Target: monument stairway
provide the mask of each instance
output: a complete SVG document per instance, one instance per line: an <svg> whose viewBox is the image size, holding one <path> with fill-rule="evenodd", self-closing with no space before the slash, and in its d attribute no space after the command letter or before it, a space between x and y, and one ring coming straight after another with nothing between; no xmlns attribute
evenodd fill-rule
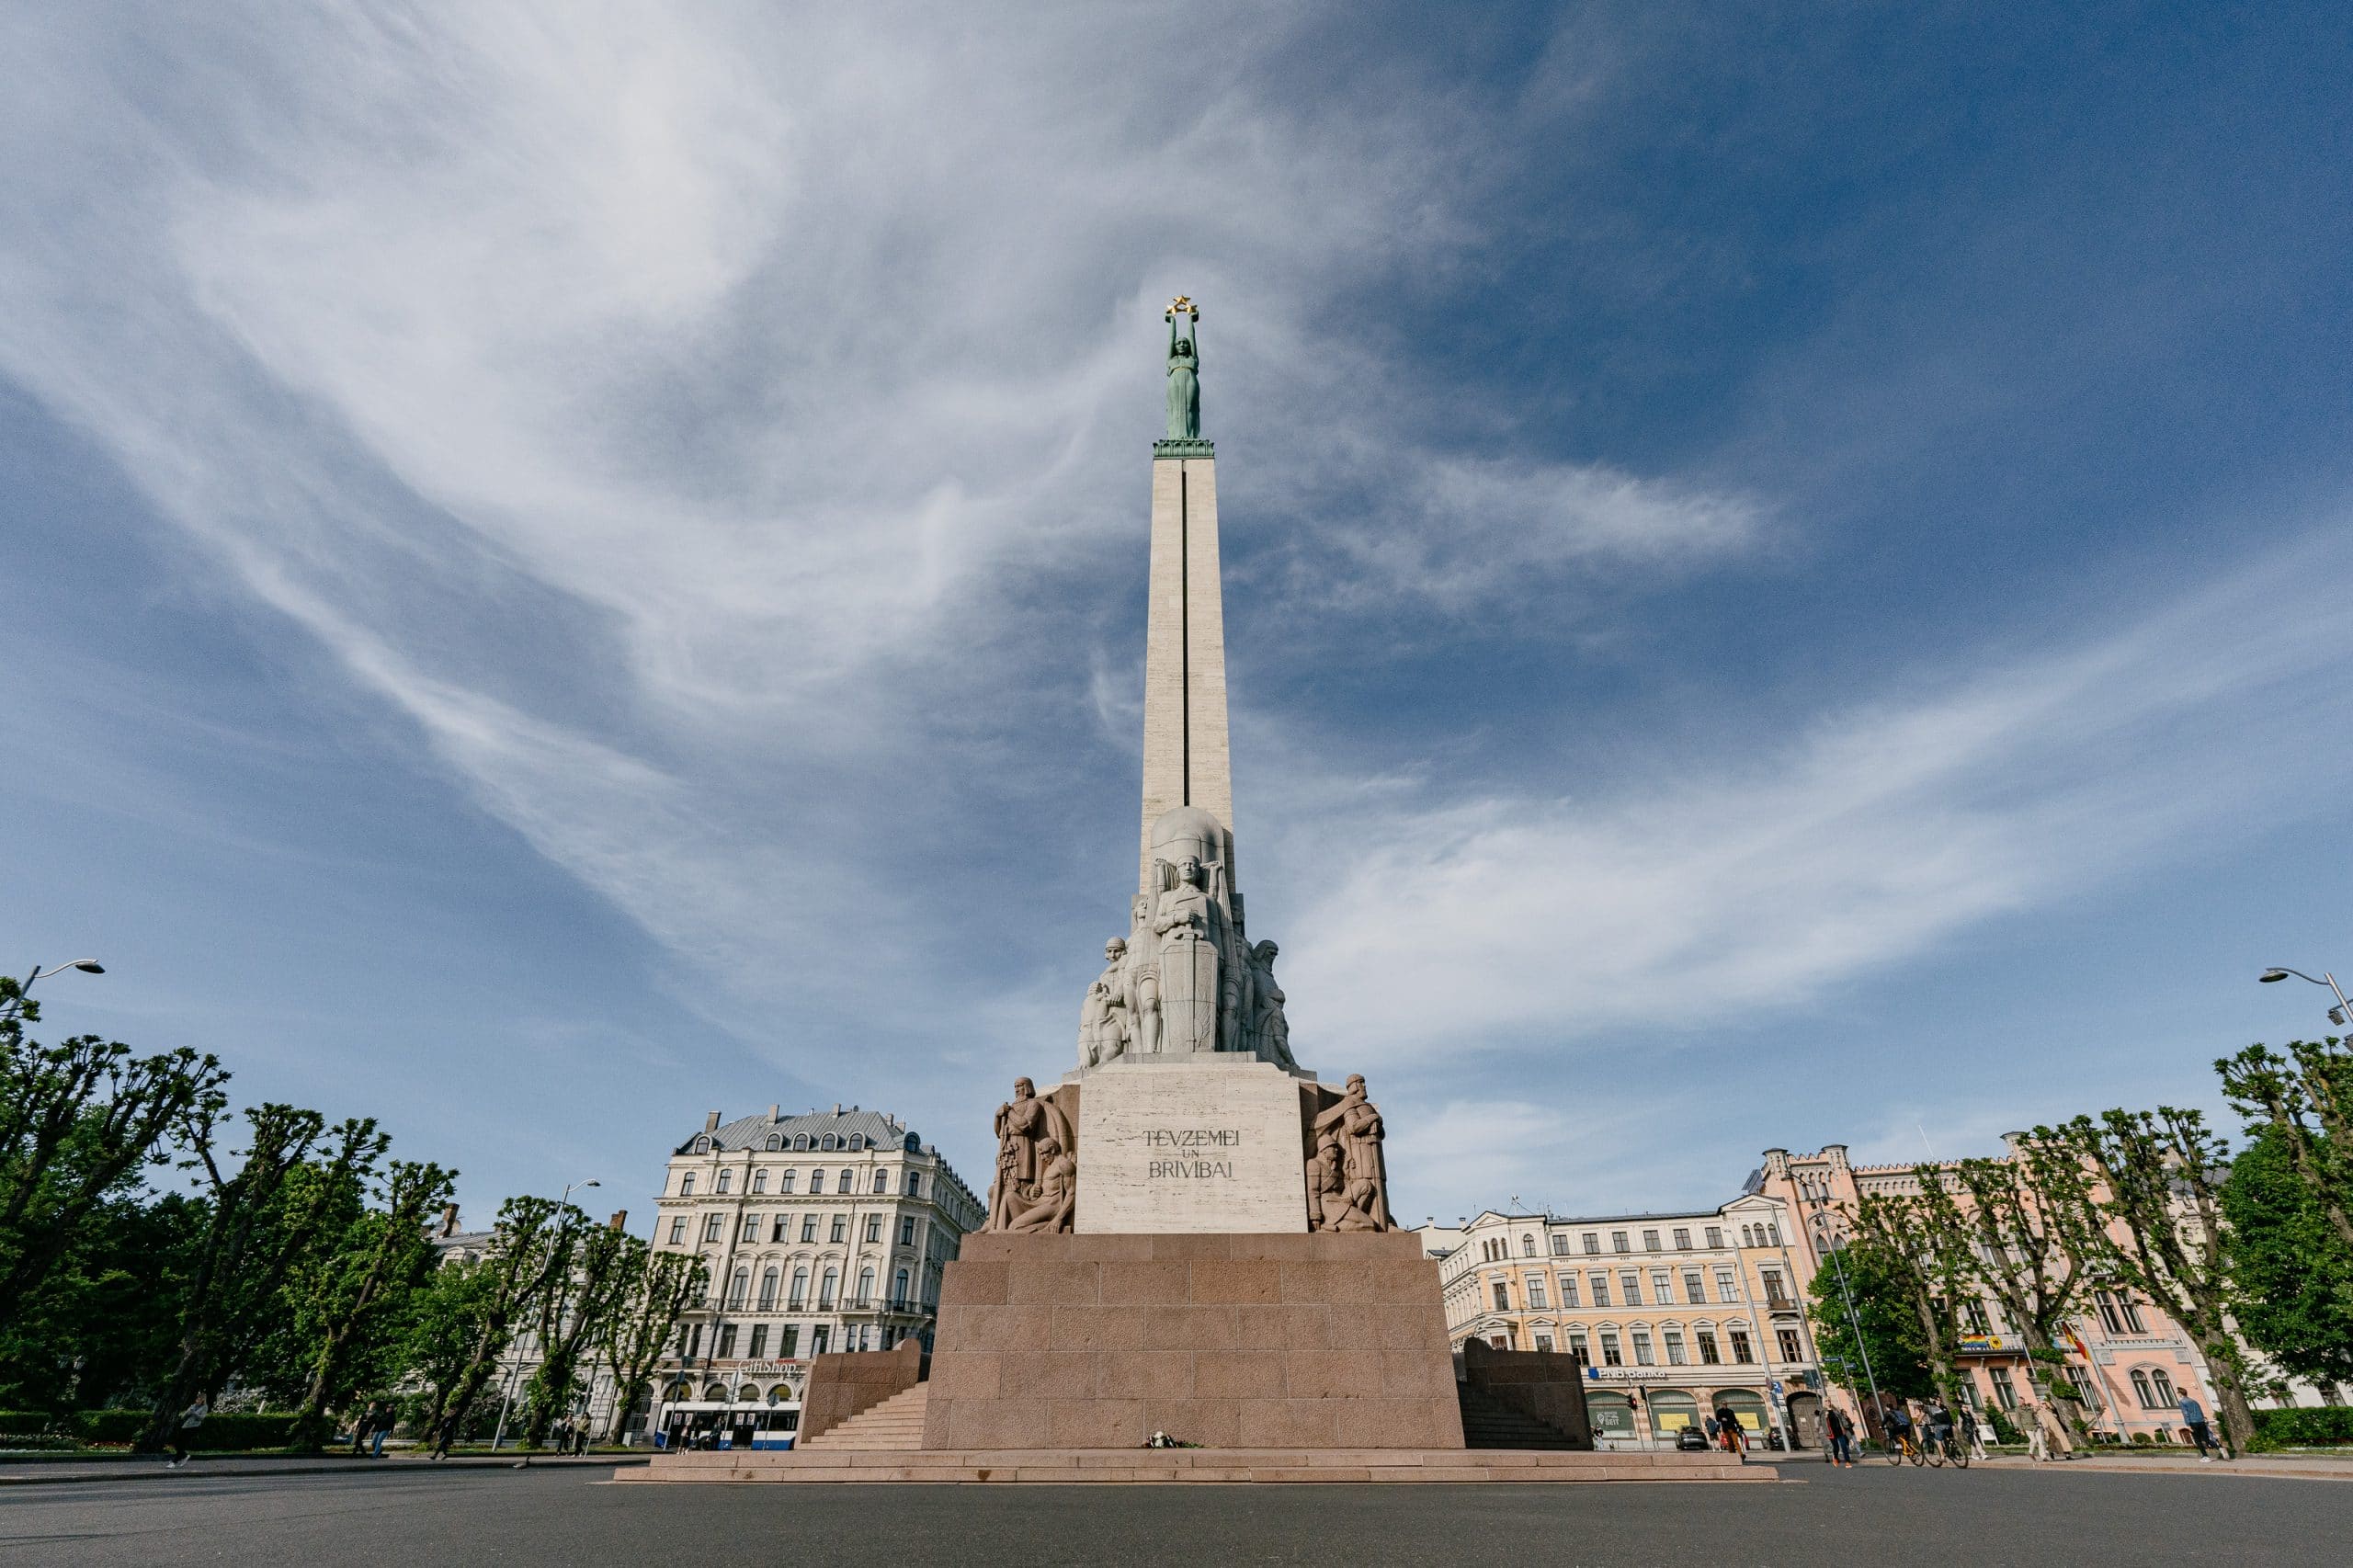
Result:
<svg viewBox="0 0 2353 1568"><path fill-rule="evenodd" d="M1457 1386L1466 1448L1475 1449L1558 1451L1576 1449L1569 1437L1549 1425L1503 1403L1489 1392L1461 1382Z"/></svg>
<svg viewBox="0 0 2353 1568"><path fill-rule="evenodd" d="M921 1449L930 1384L919 1383L819 1434L795 1445L796 1449L806 1451L908 1451Z"/></svg>

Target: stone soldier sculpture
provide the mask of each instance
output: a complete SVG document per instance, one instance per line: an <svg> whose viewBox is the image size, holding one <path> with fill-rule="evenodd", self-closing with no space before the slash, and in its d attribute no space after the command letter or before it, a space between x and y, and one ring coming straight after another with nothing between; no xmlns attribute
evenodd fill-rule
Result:
<svg viewBox="0 0 2353 1568"><path fill-rule="evenodd" d="M1122 999L1131 1034L1130 1049L1140 1055L1156 1055L1162 1051L1164 1024L1155 942L1150 925L1154 915L1154 901L1142 893L1133 902L1126 965L1122 973Z"/></svg>
<svg viewBox="0 0 2353 1568"><path fill-rule="evenodd" d="M1259 941L1250 951L1254 974L1251 993L1256 1013L1250 1031L1250 1048L1265 1059L1290 1071L1298 1066L1289 1049L1287 1019L1284 1011L1285 994L1273 975L1273 963L1280 949L1272 939Z"/></svg>
<svg viewBox="0 0 2353 1568"><path fill-rule="evenodd" d="M1346 1184L1344 1191L1353 1204L1360 1200L1373 1223L1368 1228L1385 1231L1395 1228L1387 1203L1382 1120L1376 1108L1370 1104L1362 1074L1350 1074L1341 1099L1316 1116L1313 1125L1320 1141L1328 1130L1337 1140Z"/></svg>
<svg viewBox="0 0 2353 1568"><path fill-rule="evenodd" d="M1083 1006L1080 1032L1080 1064L1092 1067L1124 1053L1131 1039L1132 1026L1127 1017L1126 988L1126 940L1114 937L1105 946L1106 970L1091 985Z"/></svg>
<svg viewBox="0 0 2353 1568"><path fill-rule="evenodd" d="M1032 1210L1040 1201L1045 1173L1051 1157L1043 1153L1046 1144L1063 1151L1074 1146L1074 1139L1066 1116L1051 1101L1037 1097L1030 1078L1017 1078L1012 1099L999 1107L994 1123L999 1143L995 1179L991 1189L986 1231L1012 1230L1016 1218Z"/></svg>
<svg viewBox="0 0 2353 1568"><path fill-rule="evenodd" d="M1165 1051L1185 1055L1214 1051L1218 1042L1218 1006L1221 995L1218 920L1222 914L1211 898L1203 862L1188 856L1174 869L1174 881L1162 891L1152 929L1159 938L1158 963Z"/></svg>
<svg viewBox="0 0 2353 1568"><path fill-rule="evenodd" d="M1040 1162L1037 1198L1011 1215L1006 1229L1014 1233L1070 1232L1074 1210L1075 1163L1058 1140L1050 1136L1039 1140L1037 1153Z"/></svg>

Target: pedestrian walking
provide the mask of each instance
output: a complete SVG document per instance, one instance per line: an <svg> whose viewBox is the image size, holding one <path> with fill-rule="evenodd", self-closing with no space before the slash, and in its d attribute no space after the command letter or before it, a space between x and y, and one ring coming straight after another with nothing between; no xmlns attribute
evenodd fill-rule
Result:
<svg viewBox="0 0 2353 1568"><path fill-rule="evenodd" d="M1964 1403L1958 1414L1963 1438L1970 1447L1972 1460L1984 1462L1989 1457L1984 1443L1983 1424L1979 1422L1972 1408Z"/></svg>
<svg viewBox="0 0 2353 1568"><path fill-rule="evenodd" d="M192 1437L210 1415L209 1401L200 1392L181 1415L168 1439L168 1447L174 1457L167 1461L167 1468L176 1468L187 1462L190 1456L189 1445Z"/></svg>
<svg viewBox="0 0 2353 1568"><path fill-rule="evenodd" d="M397 1425L397 1411L391 1401L383 1401L377 1409L372 1422L370 1458L382 1459L386 1438Z"/></svg>
<svg viewBox="0 0 2353 1568"><path fill-rule="evenodd" d="M2179 1412L2199 1450L2201 1463L2213 1462L2213 1457L2210 1449L2218 1448L2202 1407L2192 1394L2185 1392L2179 1402Z"/></svg>
<svg viewBox="0 0 2353 1568"><path fill-rule="evenodd" d="M590 1437L588 1424L585 1418L574 1427L573 1453L576 1456L585 1456L587 1450Z"/></svg>
<svg viewBox="0 0 2353 1568"><path fill-rule="evenodd" d="M1826 1413L1825 1426L1830 1451L1830 1460L1835 1467L1853 1468L1852 1442L1852 1422L1836 1406L1831 1406Z"/></svg>
<svg viewBox="0 0 2353 1568"><path fill-rule="evenodd" d="M2030 1403L2024 1407L2028 1456L2031 1462L2044 1462L2050 1460L2048 1438L2040 1418L2040 1407Z"/></svg>
<svg viewBox="0 0 2353 1568"><path fill-rule="evenodd" d="M1715 1412L1715 1419L1726 1451L1745 1455L1745 1433L1737 1417L1728 1405L1719 1405Z"/></svg>

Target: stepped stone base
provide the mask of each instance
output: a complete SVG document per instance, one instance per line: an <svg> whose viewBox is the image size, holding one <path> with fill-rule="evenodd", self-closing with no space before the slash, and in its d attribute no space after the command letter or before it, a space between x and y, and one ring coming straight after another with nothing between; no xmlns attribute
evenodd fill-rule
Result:
<svg viewBox="0 0 2353 1568"><path fill-rule="evenodd" d="M1044 1449L896 1452L810 1452L768 1450L664 1453L644 1466L616 1470L614 1480L631 1484L683 1483L1769 1483L1779 1480L1776 1465L1742 1463L1737 1456L1716 1452L1623 1453L1540 1450L1389 1449Z"/></svg>
<svg viewBox="0 0 2353 1568"><path fill-rule="evenodd" d="M963 1258L944 1270L923 1447L936 1451L1137 1449L1155 1431L1215 1450L1461 1450L1464 1440L1436 1261L1424 1256L1412 1233L1301 1233L986 1234L966 1238Z"/></svg>

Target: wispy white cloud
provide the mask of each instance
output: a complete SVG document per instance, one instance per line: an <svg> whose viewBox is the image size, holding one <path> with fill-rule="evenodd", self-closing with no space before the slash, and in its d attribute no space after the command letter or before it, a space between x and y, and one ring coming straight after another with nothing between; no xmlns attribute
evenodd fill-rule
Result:
<svg viewBox="0 0 2353 1568"><path fill-rule="evenodd" d="M1313 1037L1346 1040L1367 1060L1415 1061L1444 1051L1574 1050L1626 1029L1699 1030L1763 1008L1796 1006L1997 915L2083 893L2122 869L2195 846L2219 845L2341 790L2353 773L2353 755L2318 740L2353 716L2353 659L2334 606L2300 585L2344 569L2334 550L2274 560L2070 646L1937 680L1822 721L1766 756L1634 782L1611 798L1568 800L1540 790L1448 794L1432 786L1370 798L1345 780L1330 786L1347 811L1317 812L1313 790L1292 783L1286 808L1296 823L1346 822L1344 834L1302 824L1288 859L1295 874L1329 891L1304 910L1289 935L1290 991L1319 999Z"/></svg>

